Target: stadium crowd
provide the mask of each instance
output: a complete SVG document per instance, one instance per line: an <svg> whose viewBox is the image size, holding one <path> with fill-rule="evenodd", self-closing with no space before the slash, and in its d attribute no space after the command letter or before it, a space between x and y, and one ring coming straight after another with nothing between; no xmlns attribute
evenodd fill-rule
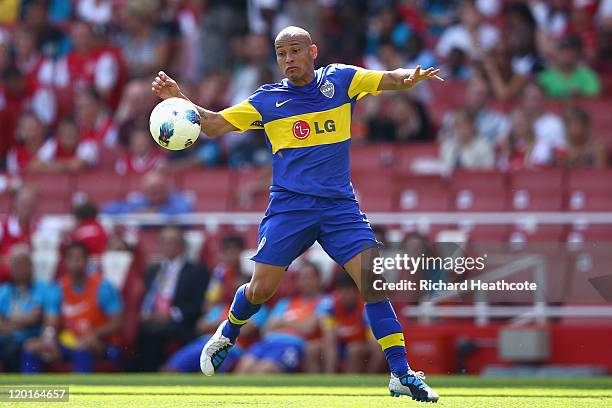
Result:
<svg viewBox="0 0 612 408"><path fill-rule="evenodd" d="M147 118L157 101L150 89L151 78L162 68L178 80L187 95L208 109L219 110L247 98L259 85L279 79L271 40L281 27L294 23L309 30L319 47L318 65L338 62L382 70L417 66L441 66L445 84L420 86L414 91L367 98L354 109L353 145L431 143L440 153L433 172L447 175L457 169L496 169L507 172L524 169L602 167L609 165L612 134L598 119L610 105L612 55L612 0L466 0L462 1L366 0L16 0L0 2L0 192L7 207L0 209L0 282L0 355L4 370L38 372L61 360L71 360L76 371L91 372L100 357L116 368L139 370L196 371L199 350L226 314L233 290L249 278L238 259L246 244L241 236L224 235L218 256L205 251L199 259L187 258L184 231L170 226L159 231L161 261L148 265L149 256L131 245L122 231L107 231L97 220L97 207L105 214L145 213L178 214L193 211L193 200L167 183L167 174L209 168L262 168L259 179L237 192L236 200L243 200L268 186L270 157L263 132L253 131L212 139L203 137L190 149L174 153L158 148L150 138ZM290 276L291 286L247 325L227 367L241 372L378 370L384 360L365 327L359 295L340 272L324 284L316 264L304 262ZM31 174L86 174L91 170L106 171L109 178L143 174L140 194L130 194L120 201L102 202L91 197L74 201L75 229L66 233L53 283L39 283L29 247L38 226L38 191L20 180ZM135 281L118 288L99 273L104 252L124 250L134 254Z"/></svg>

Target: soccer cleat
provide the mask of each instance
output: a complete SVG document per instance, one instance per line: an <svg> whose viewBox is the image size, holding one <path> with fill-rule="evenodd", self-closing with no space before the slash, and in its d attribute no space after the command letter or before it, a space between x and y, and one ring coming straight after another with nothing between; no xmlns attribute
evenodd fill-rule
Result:
<svg viewBox="0 0 612 408"><path fill-rule="evenodd" d="M404 396L410 396L414 400L422 402L437 402L440 396L434 391L424 382L425 376L423 372L416 372L410 369L407 374L401 377L397 377L392 374L389 384L390 395L395 397Z"/></svg>
<svg viewBox="0 0 612 408"><path fill-rule="evenodd" d="M200 357L200 366L202 373L211 377L224 361L233 345L230 340L222 334L222 330L225 323L224 321L218 328L213 336L208 341L203 348Z"/></svg>

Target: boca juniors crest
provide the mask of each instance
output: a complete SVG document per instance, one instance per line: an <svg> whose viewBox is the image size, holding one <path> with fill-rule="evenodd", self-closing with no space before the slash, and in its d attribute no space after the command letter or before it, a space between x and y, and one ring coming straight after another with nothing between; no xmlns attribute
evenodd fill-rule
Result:
<svg viewBox="0 0 612 408"><path fill-rule="evenodd" d="M326 80L324 84L320 87L320 90L323 95L328 98L332 98L334 94L334 85L328 80Z"/></svg>

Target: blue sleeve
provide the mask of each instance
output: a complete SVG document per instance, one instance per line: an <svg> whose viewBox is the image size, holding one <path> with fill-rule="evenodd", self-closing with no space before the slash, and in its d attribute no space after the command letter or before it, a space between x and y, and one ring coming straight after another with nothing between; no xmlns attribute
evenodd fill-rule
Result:
<svg viewBox="0 0 612 408"><path fill-rule="evenodd" d="M278 301L270 313L269 317L270 319L279 317L283 315L286 311L289 305L289 299L287 298L283 298Z"/></svg>
<svg viewBox="0 0 612 408"><path fill-rule="evenodd" d="M170 198L169 202L160 209L160 213L161 212L167 215L172 215L192 212L192 204L181 194L177 192L172 192Z"/></svg>
<svg viewBox="0 0 612 408"><path fill-rule="evenodd" d="M121 297L118 290L108 281L104 280L101 284L99 289L98 296L98 304L104 313L109 316L119 313L123 310L123 306Z"/></svg>
<svg viewBox="0 0 612 408"><path fill-rule="evenodd" d="M326 295L321 299L317 305L316 310L316 317L331 316L334 314L334 298L330 295Z"/></svg>
<svg viewBox="0 0 612 408"><path fill-rule="evenodd" d="M0 285L0 316L4 316L2 317L8 316L10 307L9 302L10 302L9 287L7 284L3 284L5 285Z"/></svg>
<svg viewBox="0 0 612 408"><path fill-rule="evenodd" d="M46 291L46 300L44 303L44 313L51 316L59 316L61 310L62 296L62 289L59 284L55 284L48 287Z"/></svg>
<svg viewBox="0 0 612 408"><path fill-rule="evenodd" d="M41 282L39 282L34 284L33 288L32 299L35 306L39 307L44 308L46 300L46 295L49 289L48 285Z"/></svg>
<svg viewBox="0 0 612 408"><path fill-rule="evenodd" d="M202 319L205 322L209 324L213 324L217 322L221 319L221 313L224 309L225 308L220 305L216 305L207 312Z"/></svg>
<svg viewBox="0 0 612 408"><path fill-rule="evenodd" d="M254 315L252 317L250 320L251 323L255 325L258 329L261 329L265 324L267 320L269 313L269 309L264 306L262 306L258 312Z"/></svg>

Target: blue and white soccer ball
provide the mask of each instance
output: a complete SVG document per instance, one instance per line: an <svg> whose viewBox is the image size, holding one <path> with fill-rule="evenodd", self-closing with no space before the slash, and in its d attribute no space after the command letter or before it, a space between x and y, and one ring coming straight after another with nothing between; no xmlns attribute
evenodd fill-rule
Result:
<svg viewBox="0 0 612 408"><path fill-rule="evenodd" d="M200 125L201 118L194 104L182 98L169 98L159 103L152 111L150 117L150 131L153 138L160 146L170 150L181 150L189 147L195 142L199 135L201 130Z"/></svg>

